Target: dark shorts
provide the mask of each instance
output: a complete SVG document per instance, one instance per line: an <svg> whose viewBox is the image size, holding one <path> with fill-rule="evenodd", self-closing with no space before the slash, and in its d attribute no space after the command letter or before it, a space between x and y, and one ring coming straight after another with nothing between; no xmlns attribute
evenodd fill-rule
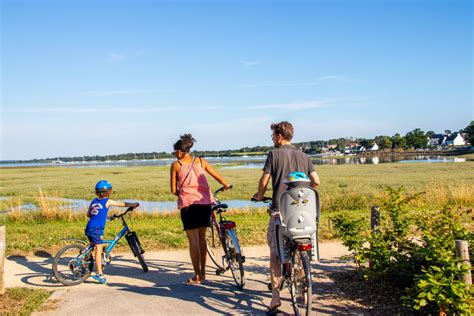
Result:
<svg viewBox="0 0 474 316"><path fill-rule="evenodd" d="M197 204L193 204L180 210L182 223L183 223L183 230L189 230L204 227L210 227L211 205L209 204L203 205Z"/></svg>
<svg viewBox="0 0 474 316"><path fill-rule="evenodd" d="M94 228L90 228L85 231L85 235L86 235L90 243L95 244L93 245L101 244L103 243L102 238L102 237L104 233L104 229L98 228L100 227L96 227Z"/></svg>

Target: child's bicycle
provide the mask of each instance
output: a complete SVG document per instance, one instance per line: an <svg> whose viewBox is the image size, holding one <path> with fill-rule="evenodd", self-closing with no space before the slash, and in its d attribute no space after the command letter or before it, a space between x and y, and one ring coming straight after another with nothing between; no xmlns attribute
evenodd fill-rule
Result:
<svg viewBox="0 0 474 316"><path fill-rule="evenodd" d="M61 283L68 286L80 284L86 280L90 276L95 264L93 256L93 252L94 246L80 239L66 239L68 240L78 242L73 244L67 245L59 250L53 260L52 268L54 277ZM124 235L133 253L138 259L144 272L148 272L148 267L143 256L144 251L140 244L137 234L129 229L124 217L127 213L131 212L135 208L129 207L126 211L118 215L113 215L110 219L111 221L117 218L122 219L123 228L113 240L103 240L103 242L109 244L104 250L102 254L102 262L103 268L111 263L111 250Z"/></svg>
<svg viewBox="0 0 474 316"><path fill-rule="evenodd" d="M217 267L216 274L219 275L230 269L233 277L239 289L243 289L245 285L245 279L243 263L245 262L245 258L242 253L235 229L236 225L235 222L226 220L221 214L227 211L228 205L226 204L222 204L217 198L218 194L224 190L224 187L223 187L214 192L214 197L217 203L212 207L211 220L211 226L207 231L206 239L207 241L207 251L211 259ZM217 221L215 213L219 216L219 221Z"/></svg>
<svg viewBox="0 0 474 316"><path fill-rule="evenodd" d="M319 219L319 196L315 190L317 200L316 205L316 237L314 243L308 235L300 233L306 228L302 225L298 226L296 222L300 224L308 224L307 219L305 220L303 214L297 214L297 220L290 224L291 220L285 219L286 223L282 224L281 217L276 219L275 232L277 238L278 258L282 266L282 276L280 284L280 290L286 285L290 293L293 308L296 315L310 315L312 302L312 281L310 260L312 247L316 254L316 256L319 260L319 252L317 236L317 227ZM289 237L291 234L282 232L285 230L300 230L295 234L300 236ZM261 201L268 204L270 211L271 207L272 198L264 197ZM308 201L305 196L302 200L304 203ZM271 283L267 285L271 291ZM292 205L296 205L295 200ZM288 228L293 224L293 228ZM286 215L283 211L282 216ZM257 201L253 198L252 201Z"/></svg>

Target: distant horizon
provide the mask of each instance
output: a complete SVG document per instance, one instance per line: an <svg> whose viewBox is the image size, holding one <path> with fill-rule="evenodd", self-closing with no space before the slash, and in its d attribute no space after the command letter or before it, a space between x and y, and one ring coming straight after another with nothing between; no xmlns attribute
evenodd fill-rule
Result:
<svg viewBox="0 0 474 316"><path fill-rule="evenodd" d="M2 0L0 9L2 53L0 57L1 160L30 160L39 157L67 157L119 154L125 152L168 152L181 133L192 133L197 140L196 149L219 150L224 147L235 148L271 145L270 123L288 120L295 126L294 142L355 136L362 138L399 133L403 135L417 127L425 131L460 130L474 120L473 61L472 42L473 2L469 0L368 1L364 0L277 0L273 1L219 0L152 1L144 0L99 1Z"/></svg>
<svg viewBox="0 0 474 316"><path fill-rule="evenodd" d="M94 154L89 154L70 156L62 156L62 155L51 157L24 159L0 159L0 162L21 161L46 160L64 158L69 159L73 158L86 157L92 157L96 156L101 157L121 155L132 154L138 154L136 155L144 154L161 153L172 154L173 150L171 148L169 151L165 150L139 151L136 152L126 151L118 153ZM327 142L341 138L358 140L365 139L369 139L373 140L376 136L387 136L391 137L397 134L404 136L408 133L416 129L414 128L404 133L397 132L390 135L386 134L381 134L370 137L357 137L353 136L339 137L334 137L327 139L317 139L297 141L293 140L290 142L295 144L311 142ZM198 148L197 143L193 146L192 151L207 151L211 152L228 151L236 151L248 147L250 148L259 146L266 147L273 147L273 144L259 144L252 146L245 145L236 148L218 149L204 149ZM431 129L425 130L421 130L426 133L429 131L433 131L436 134L443 134L449 130L452 134L464 129L468 124L463 128L455 129L445 129L441 132Z"/></svg>

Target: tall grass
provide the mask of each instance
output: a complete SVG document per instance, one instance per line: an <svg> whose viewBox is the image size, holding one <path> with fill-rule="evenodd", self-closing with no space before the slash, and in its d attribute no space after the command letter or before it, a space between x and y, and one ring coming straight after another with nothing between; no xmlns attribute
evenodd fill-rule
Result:
<svg viewBox="0 0 474 316"><path fill-rule="evenodd" d="M94 198L93 186L100 179L109 179L114 185L113 199L127 200L175 201L176 197L169 193L169 167L129 167L80 169L51 167L53 168L22 168L2 169L0 176L0 196L8 196L6 200L0 200L0 210L12 210L7 214L0 214L0 223L6 224L9 236L8 251L29 251L33 249L54 249L60 245L61 238L73 237L81 238L87 221L86 210L78 213L62 201L50 197L89 199ZM322 203L322 217L320 231L321 239L332 238L333 233L329 219L333 214L368 214L370 207L381 203L385 196L385 188L405 186L407 193L424 192L414 206L413 213L424 211L428 209L440 209L445 206L474 208L474 161L463 163L436 163L361 165L334 165L316 167L321 179L320 194ZM132 220L147 249L160 249L172 247L185 247L187 243L181 225L179 215L176 211L160 212L149 212L139 209L133 213ZM246 208L230 212L226 216L238 223L239 234L244 244L264 244L266 227L268 218L265 209ZM261 171L253 169L228 170L217 167L219 171L235 188L220 195L223 201L233 199L249 199L255 192ZM38 211L30 212L20 212L18 207L25 203L33 203L38 207ZM120 228L117 220L108 224L106 232L112 235ZM213 189L219 188L219 184L210 179Z"/></svg>
<svg viewBox="0 0 474 316"><path fill-rule="evenodd" d="M169 192L169 168L165 166L142 167L90 168L91 169L54 167L44 168L14 168L2 169L0 175L0 196L5 196L26 199L38 199L40 186L46 196L55 196L65 198L90 199L94 198L94 184L101 179L108 179L113 183L114 187L113 199L125 199L159 201L173 201L177 198ZM377 195L388 186L395 187L404 186L409 191L428 191L433 184L447 187L451 186L456 190L464 186L467 192L473 192L474 184L474 162L470 161L462 163L420 163L412 164L394 163L374 165L325 165L316 167L321 179L320 193L323 199L328 198L327 202L338 200L340 194L359 195L365 196L370 199ZM236 188L225 193L223 199L249 199L256 192L258 180L263 171L256 169L223 169L218 166L218 171ZM220 185L209 177L212 188L217 189ZM468 197L467 202L472 202L472 198Z"/></svg>

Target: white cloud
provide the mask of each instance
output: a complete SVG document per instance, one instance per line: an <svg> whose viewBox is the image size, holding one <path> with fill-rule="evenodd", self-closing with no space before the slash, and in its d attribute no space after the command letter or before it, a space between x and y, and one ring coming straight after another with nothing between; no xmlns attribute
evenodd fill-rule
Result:
<svg viewBox="0 0 474 316"><path fill-rule="evenodd" d="M111 52L106 56L108 57L108 61L114 63L119 63L124 61L125 59L126 61L127 56L125 53Z"/></svg>
<svg viewBox="0 0 474 316"><path fill-rule="evenodd" d="M249 88L270 87L284 87L309 86L318 85L322 83L323 81L334 80L336 81L349 80L349 77L342 75L329 75L327 76L323 76L311 81L295 82L277 82L259 83L243 84L238 86L238 88Z"/></svg>
<svg viewBox="0 0 474 316"><path fill-rule="evenodd" d="M247 67L251 67L256 66L261 64L261 62L257 60L241 60L240 63L242 66Z"/></svg>
<svg viewBox="0 0 474 316"><path fill-rule="evenodd" d="M164 93L168 93L176 91L174 90L159 90L139 89L124 89L120 90L97 90L85 91L81 93L82 95L93 96L103 96L124 95L132 95L147 94Z"/></svg>
<svg viewBox="0 0 474 316"><path fill-rule="evenodd" d="M321 100L313 100L309 101L295 102L276 104L270 104L251 106L248 108L253 109L270 109L287 110L291 111L304 110L318 108L324 108L340 102L345 99L341 99Z"/></svg>
<svg viewBox="0 0 474 316"><path fill-rule="evenodd" d="M5 110L1 112L6 113L73 113L111 113L109 112L118 113L157 113L162 112L185 111L196 111L217 110L221 110L225 107L215 106L198 106L178 107L174 106L162 107L113 107L115 108L107 107L99 107L74 107L52 108L35 108L21 109Z"/></svg>
<svg viewBox="0 0 474 316"><path fill-rule="evenodd" d="M317 85L321 83L318 81L312 81L310 82L288 82L282 83L284 82L278 83L275 82L271 83L264 83L248 84L244 84L237 87L239 88L249 88L270 87L279 87L300 86L306 86Z"/></svg>

